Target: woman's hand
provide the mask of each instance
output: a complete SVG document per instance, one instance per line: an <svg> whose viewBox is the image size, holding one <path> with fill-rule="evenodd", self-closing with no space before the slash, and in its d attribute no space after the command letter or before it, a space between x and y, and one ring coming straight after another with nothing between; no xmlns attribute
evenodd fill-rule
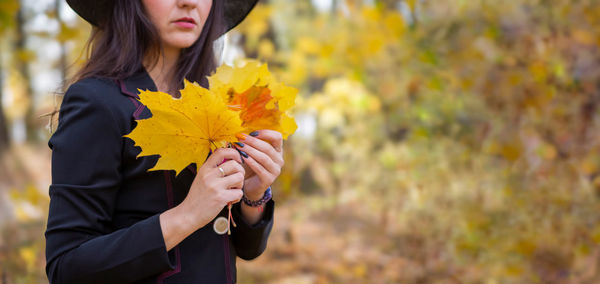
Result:
<svg viewBox="0 0 600 284"><path fill-rule="evenodd" d="M261 130L252 132L249 136L247 135L240 141L242 145L236 145L237 148L247 154L248 158L244 158L245 165L248 169L244 185L244 193L249 200L257 200L262 198L265 191L274 181L280 174L284 163L282 147L283 141L281 133L271 130Z"/></svg>
<svg viewBox="0 0 600 284"><path fill-rule="evenodd" d="M198 223L202 226L214 219L223 208L230 202L236 203L242 198L242 188L244 184L244 169L241 165L241 160L238 152L233 149L218 148L198 170L187 197L182 203L193 213L194 223ZM223 171L221 173L220 167Z"/></svg>
<svg viewBox="0 0 600 284"><path fill-rule="evenodd" d="M230 202L236 203L241 199L243 194L242 189L244 182L244 169L241 165L241 159L239 153L234 149L227 149L221 148L216 150L198 170L187 196L181 204L161 214L160 221L167 250L169 250L195 231L204 226L217 216L220 211Z"/></svg>

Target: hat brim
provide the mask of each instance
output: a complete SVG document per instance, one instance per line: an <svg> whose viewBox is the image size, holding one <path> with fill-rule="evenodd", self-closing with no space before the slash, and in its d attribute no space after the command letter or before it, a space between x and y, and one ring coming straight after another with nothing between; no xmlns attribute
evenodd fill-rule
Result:
<svg viewBox="0 0 600 284"><path fill-rule="evenodd" d="M259 0L240 0L224 0L224 14L226 25L225 33L238 25L243 21L256 5Z"/></svg>
<svg viewBox="0 0 600 284"><path fill-rule="evenodd" d="M110 13L110 10L113 4L114 0L66 0L69 6L81 17L94 26L99 26L101 23L103 18ZM229 31L241 23L255 6L258 0L217 0L220 1L224 1L224 14L226 27L225 32Z"/></svg>

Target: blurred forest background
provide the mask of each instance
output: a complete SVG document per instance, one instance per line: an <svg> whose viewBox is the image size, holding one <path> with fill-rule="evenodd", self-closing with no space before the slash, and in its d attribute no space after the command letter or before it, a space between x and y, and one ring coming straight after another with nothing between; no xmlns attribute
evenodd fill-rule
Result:
<svg viewBox="0 0 600 284"><path fill-rule="evenodd" d="M273 191L278 204L272 237L264 255L252 262L238 262L240 283L600 283L600 0L435 0L262 0L244 23L226 36L224 61L230 63L241 57L256 58L266 63L280 80L301 89L295 113L299 128L286 144L286 166ZM46 283L43 233L47 216L50 154L46 143L55 125L47 114L59 107L63 83L86 57L83 48L91 27L71 12L63 0L0 0L0 283Z"/></svg>

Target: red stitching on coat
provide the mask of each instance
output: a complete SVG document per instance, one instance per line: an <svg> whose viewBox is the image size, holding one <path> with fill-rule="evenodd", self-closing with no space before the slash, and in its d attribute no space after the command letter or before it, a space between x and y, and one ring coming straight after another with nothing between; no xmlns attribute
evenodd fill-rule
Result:
<svg viewBox="0 0 600 284"><path fill-rule="evenodd" d="M189 171L191 171L195 176L196 174L196 170L193 165L194 164L191 164L186 167Z"/></svg>
<svg viewBox="0 0 600 284"><path fill-rule="evenodd" d="M117 80L117 84L118 84L123 94L128 95L133 104L137 107L132 116L137 120L143 109L144 105L140 103L137 99L139 98L137 94L132 93L128 91L123 81L121 80ZM162 284L164 279L180 272L181 272L181 256L179 246L178 244L175 248L176 265L175 269L167 271L161 274L157 278L157 284ZM174 207L173 189L172 186L171 178L168 171L164 171L167 200L169 209Z"/></svg>
<svg viewBox="0 0 600 284"><path fill-rule="evenodd" d="M125 84L124 81L120 80L117 80L118 83L120 87L122 93L126 94L127 95L136 99L137 99L140 97L136 94L131 92L127 89ZM137 107L137 102L136 105Z"/></svg>
<svg viewBox="0 0 600 284"><path fill-rule="evenodd" d="M120 89L123 94L127 95L134 105L135 105L136 109L133 114L134 119L138 120L141 113L143 111L144 105L142 104L137 100L140 97L136 94L128 91L124 82L124 81L120 80L116 80L118 85L119 85Z"/></svg>
<svg viewBox="0 0 600 284"><path fill-rule="evenodd" d="M232 276L231 278L230 250L229 241L229 237L226 233L223 236L224 247L225 259L224 258L227 279L227 283L233 283Z"/></svg>
<svg viewBox="0 0 600 284"><path fill-rule="evenodd" d="M168 170L167 172L166 170L164 171L163 171L165 178L166 187L167 191L167 196L169 210L170 209L174 207L173 192L171 180L171 177Z"/></svg>
<svg viewBox="0 0 600 284"><path fill-rule="evenodd" d="M164 279L180 272L181 272L181 264L179 246L176 246L175 248L175 252L177 265L175 269L173 270L167 271L158 276L157 280L157 284L162 284L162 283Z"/></svg>
<svg viewBox="0 0 600 284"><path fill-rule="evenodd" d="M181 263L179 245L175 246L176 265L175 269L165 272L159 275L157 279L157 284L161 284L164 279L173 275L181 271ZM169 209L174 207L173 192L171 177L168 171L163 171L165 177L165 181L167 192L167 200Z"/></svg>
<svg viewBox="0 0 600 284"><path fill-rule="evenodd" d="M140 119L139 118L139 114L140 115L144 108L144 106L140 103L137 108L133 115L136 120ZM137 100L136 101L137 103Z"/></svg>

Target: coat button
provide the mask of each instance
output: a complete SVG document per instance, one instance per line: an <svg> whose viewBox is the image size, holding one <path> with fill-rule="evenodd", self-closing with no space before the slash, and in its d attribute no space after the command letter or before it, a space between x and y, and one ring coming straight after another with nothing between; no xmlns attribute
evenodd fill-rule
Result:
<svg viewBox="0 0 600 284"><path fill-rule="evenodd" d="M216 219L213 224L213 228L216 233L221 235L227 233L227 232L229 228L228 219L224 217L221 216Z"/></svg>

